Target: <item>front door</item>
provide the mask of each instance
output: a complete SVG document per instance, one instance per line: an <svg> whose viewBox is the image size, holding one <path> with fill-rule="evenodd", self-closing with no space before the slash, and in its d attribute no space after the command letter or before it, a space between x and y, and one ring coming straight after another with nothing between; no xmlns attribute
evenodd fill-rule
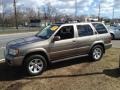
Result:
<svg viewBox="0 0 120 90"><path fill-rule="evenodd" d="M74 37L74 28L71 24L71 26L64 26L59 30L55 36L60 36L60 40L58 41L53 41L55 42L51 43L50 48L50 59L53 60L58 60L70 57L74 55L74 50L75 46L74 46L76 42L75 43L76 39Z"/></svg>

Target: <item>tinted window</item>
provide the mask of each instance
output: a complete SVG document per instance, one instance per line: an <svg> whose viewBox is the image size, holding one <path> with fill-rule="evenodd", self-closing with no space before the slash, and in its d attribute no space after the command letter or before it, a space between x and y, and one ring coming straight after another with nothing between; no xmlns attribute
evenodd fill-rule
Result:
<svg viewBox="0 0 120 90"><path fill-rule="evenodd" d="M74 30L73 26L65 26L61 28L56 35L56 36L60 36L62 41L63 38L64 39L69 39L74 37Z"/></svg>
<svg viewBox="0 0 120 90"><path fill-rule="evenodd" d="M103 24L95 23L93 23L93 25L99 34L103 34L108 32L107 31Z"/></svg>
<svg viewBox="0 0 120 90"><path fill-rule="evenodd" d="M88 25L79 25L77 26L78 32L78 33L80 37L93 35L93 31L91 27Z"/></svg>

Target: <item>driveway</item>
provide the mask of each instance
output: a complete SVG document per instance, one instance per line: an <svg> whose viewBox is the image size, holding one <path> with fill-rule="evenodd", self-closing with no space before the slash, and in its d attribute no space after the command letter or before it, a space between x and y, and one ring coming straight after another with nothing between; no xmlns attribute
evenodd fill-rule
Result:
<svg viewBox="0 0 120 90"><path fill-rule="evenodd" d="M120 40L112 40L113 47L116 48L120 48Z"/></svg>

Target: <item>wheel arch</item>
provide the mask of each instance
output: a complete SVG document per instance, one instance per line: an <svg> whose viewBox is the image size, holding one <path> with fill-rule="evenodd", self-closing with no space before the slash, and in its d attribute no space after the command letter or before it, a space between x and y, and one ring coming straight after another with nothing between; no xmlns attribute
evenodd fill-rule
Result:
<svg viewBox="0 0 120 90"><path fill-rule="evenodd" d="M115 34L111 32L110 31L110 35L112 35L113 35L113 40L115 38ZM111 37L112 37L112 36L111 36Z"/></svg>
<svg viewBox="0 0 120 90"><path fill-rule="evenodd" d="M25 62L26 58L27 58L32 55L42 55L45 59L48 65L50 63L49 59L50 60L48 55L45 51L41 50L36 50L38 51L32 51L25 54L25 56L23 60L23 65Z"/></svg>
<svg viewBox="0 0 120 90"><path fill-rule="evenodd" d="M97 45L99 45L103 47L103 51L105 54L105 47L103 42L96 42L98 43L94 43L91 47L89 53L91 52L92 48L96 46Z"/></svg>

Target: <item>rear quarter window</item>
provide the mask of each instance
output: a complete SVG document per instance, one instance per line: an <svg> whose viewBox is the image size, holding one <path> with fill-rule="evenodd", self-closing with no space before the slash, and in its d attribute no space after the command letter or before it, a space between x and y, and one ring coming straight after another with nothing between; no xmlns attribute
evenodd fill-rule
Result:
<svg viewBox="0 0 120 90"><path fill-rule="evenodd" d="M91 24L93 25L99 34L101 34L108 33L108 32L104 25L99 23L95 23Z"/></svg>

